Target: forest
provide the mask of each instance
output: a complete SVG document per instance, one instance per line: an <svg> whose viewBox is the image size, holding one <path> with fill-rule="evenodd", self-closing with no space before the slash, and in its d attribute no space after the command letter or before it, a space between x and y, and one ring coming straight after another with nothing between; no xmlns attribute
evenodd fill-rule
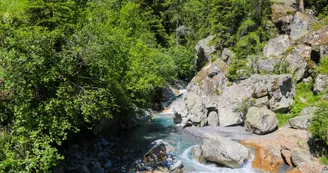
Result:
<svg viewBox="0 0 328 173"><path fill-rule="evenodd" d="M246 66L246 58L250 55L258 55L263 49L268 40L279 34L271 19L271 0L0 0L0 109L0 172L48 172L64 158L57 149L67 140L82 131L92 129L103 118L127 118L126 113L135 107L144 108L156 108L158 91L163 85L178 79L190 81L197 72L198 68L195 64L194 48L198 41L210 35L217 35L212 44L218 48L217 55L221 55L224 48L229 48L235 52L236 56L229 68L229 81L239 81L242 76L237 72ZM313 10L316 17L328 21L328 7L325 0L304 0L305 7ZM311 129L318 139L325 140L325 132L328 122L327 111L320 113ZM321 70L326 71L328 67L323 65ZM300 91L307 86L298 86ZM322 106L327 106L325 101ZM249 71L247 75L254 73Z"/></svg>

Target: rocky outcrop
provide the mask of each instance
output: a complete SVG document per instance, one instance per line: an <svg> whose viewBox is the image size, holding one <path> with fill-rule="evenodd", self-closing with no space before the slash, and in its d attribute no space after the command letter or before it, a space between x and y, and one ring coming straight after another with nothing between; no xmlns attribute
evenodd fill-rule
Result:
<svg viewBox="0 0 328 173"><path fill-rule="evenodd" d="M246 115L245 126L247 130L247 131L252 132L256 134L262 135L265 134L272 132L277 129L278 123L278 121L275 113L271 111L266 108L262 108L252 107L250 108L249 108L247 113Z"/></svg>
<svg viewBox="0 0 328 173"><path fill-rule="evenodd" d="M296 12L296 14L294 16L293 22L291 28L291 38L292 40L296 40L304 36L309 32L310 28L311 21L313 20L312 18L308 16L304 13L300 12Z"/></svg>
<svg viewBox="0 0 328 173"><path fill-rule="evenodd" d="M281 34L288 33L289 33L291 29L291 25L293 21L293 12L294 14L297 10L297 4L296 0L271 0L272 4L271 6L272 14L272 19L277 28Z"/></svg>
<svg viewBox="0 0 328 173"><path fill-rule="evenodd" d="M203 67L206 62L210 62L211 57L211 53L212 54L216 51L216 47L214 45L210 45L210 42L216 37L212 35L209 36L199 41L195 47L196 57L196 59L195 64L198 70L199 70Z"/></svg>
<svg viewBox="0 0 328 173"><path fill-rule="evenodd" d="M203 143L200 148L196 148L194 153L198 158L202 158L208 161L232 168L238 168L247 160L249 153L248 154L248 149L242 145L238 143L217 135L215 136L208 133L206 134L205 134Z"/></svg>
<svg viewBox="0 0 328 173"><path fill-rule="evenodd" d="M309 138L308 132L304 130L294 129L284 127L279 129L273 133L268 134L263 136L256 137L252 137L246 140L242 140L241 143L245 145L250 147L255 148L255 157L252 163L252 168L257 168L273 173L277 172L278 166L285 163L285 160L291 160L291 154L288 155L288 153L283 155L281 151L292 151L297 148L301 148L304 149L309 150L308 142Z"/></svg>
<svg viewBox="0 0 328 173"><path fill-rule="evenodd" d="M265 57L277 57L283 54L287 49L287 48L291 46L291 42L288 35L281 35L277 37L269 40L267 44L266 44L264 48L263 53Z"/></svg>
<svg viewBox="0 0 328 173"><path fill-rule="evenodd" d="M325 91L326 87L327 89L328 83L328 75L326 74L318 74L315 80L314 88L314 92L318 92L317 93Z"/></svg>
<svg viewBox="0 0 328 173"><path fill-rule="evenodd" d="M318 109L317 107L306 107L301 111L300 115L289 120L289 123L292 128L299 129L307 130L310 126L312 122L312 118L314 117L315 113Z"/></svg>
<svg viewBox="0 0 328 173"><path fill-rule="evenodd" d="M297 45L297 46L293 48L291 52L286 56L286 60L288 64L288 68L289 72L293 74L295 79L298 81L302 80L304 78L308 77L312 72L314 67L314 63L311 60L311 48L310 46L302 45Z"/></svg>

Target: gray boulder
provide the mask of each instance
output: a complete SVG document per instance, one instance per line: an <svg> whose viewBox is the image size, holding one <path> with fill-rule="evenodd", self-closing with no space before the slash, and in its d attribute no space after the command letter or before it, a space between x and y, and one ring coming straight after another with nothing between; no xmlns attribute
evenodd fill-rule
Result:
<svg viewBox="0 0 328 173"><path fill-rule="evenodd" d="M278 121L275 113L265 108L262 108L252 107L250 108L249 108L247 113L246 115L245 126L247 131L252 132L256 134L262 135L265 134L272 132L277 129L278 123Z"/></svg>
<svg viewBox="0 0 328 173"><path fill-rule="evenodd" d="M294 19L291 28L291 38L292 40L296 40L304 36L309 32L310 28L310 24L312 19L308 16L305 14L301 12L296 12L295 16L294 14Z"/></svg>
<svg viewBox="0 0 328 173"><path fill-rule="evenodd" d="M318 93L321 92L325 91L326 87L327 89L328 83L328 75L326 74L318 74L315 80L314 89L314 91Z"/></svg>
<svg viewBox="0 0 328 173"><path fill-rule="evenodd" d="M216 111L211 111L213 112L210 112L207 118L208 125L211 126L218 126L219 124L219 119L218 115Z"/></svg>
<svg viewBox="0 0 328 173"><path fill-rule="evenodd" d="M311 162L311 155L308 150L303 149L299 148L297 148L293 150L291 154L291 158L292 162L295 166L299 166L301 164L305 162Z"/></svg>
<svg viewBox="0 0 328 173"><path fill-rule="evenodd" d="M204 39L200 40L195 47L196 56L196 60L195 64L198 70L200 70L206 62L210 62L211 57L211 53L212 54L216 51L216 47L212 45L213 46L209 45L211 41L216 37L212 35L210 35Z"/></svg>
<svg viewBox="0 0 328 173"><path fill-rule="evenodd" d="M272 57L277 57L283 54L287 49L287 48L291 46L291 42L288 35L279 35L278 37L271 39L268 42L265 46L263 52L265 57L269 57L274 56Z"/></svg>
<svg viewBox="0 0 328 173"><path fill-rule="evenodd" d="M275 71L275 68L279 67L280 61L281 63L281 58L275 57L271 57L267 58L262 58L257 61L258 67L259 72L262 73L271 73Z"/></svg>
<svg viewBox="0 0 328 173"><path fill-rule="evenodd" d="M292 128L306 130L309 128L312 122L312 118L315 116L315 112L319 109L316 107L306 107L301 111L300 115L289 120L289 123Z"/></svg>
<svg viewBox="0 0 328 173"><path fill-rule="evenodd" d="M202 156L205 160L213 162L232 168L239 168L247 159L249 154L247 148L240 144L220 136L215 136L208 133L207 132L204 136L203 146L201 144Z"/></svg>
<svg viewBox="0 0 328 173"><path fill-rule="evenodd" d="M286 60L288 63L288 69L290 73L294 74L294 78L298 81L302 80L302 79L307 77L312 73L314 66L313 64L311 67L311 48L310 46L302 45L298 45L287 55Z"/></svg>

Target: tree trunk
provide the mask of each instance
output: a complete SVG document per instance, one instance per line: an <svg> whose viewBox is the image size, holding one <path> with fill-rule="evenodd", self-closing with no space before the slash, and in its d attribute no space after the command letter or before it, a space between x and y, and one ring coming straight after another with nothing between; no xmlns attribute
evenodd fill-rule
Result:
<svg viewBox="0 0 328 173"><path fill-rule="evenodd" d="M300 0L299 3L299 9L300 11L304 11L304 0Z"/></svg>

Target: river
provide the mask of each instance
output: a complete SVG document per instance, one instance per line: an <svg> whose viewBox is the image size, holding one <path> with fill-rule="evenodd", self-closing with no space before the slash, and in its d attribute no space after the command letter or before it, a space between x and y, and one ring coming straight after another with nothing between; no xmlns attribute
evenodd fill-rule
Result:
<svg viewBox="0 0 328 173"><path fill-rule="evenodd" d="M184 165L183 170L184 172L193 173L191 172L199 173L203 172L228 173L254 173L258 171L252 169L251 164L251 160L247 161L242 167L238 169L222 168L216 167L215 165L205 164L200 163L196 161L191 158L191 150L194 145L198 145L202 144L202 139L192 134L187 131L177 127L175 125L172 118L172 114L158 114L154 116L154 117L152 122L145 123L142 127L139 127L129 131L120 134L120 138L123 144L127 145L132 143L139 144L148 144L158 139L161 139L166 141L176 148L176 154L178 158L182 160Z"/></svg>

